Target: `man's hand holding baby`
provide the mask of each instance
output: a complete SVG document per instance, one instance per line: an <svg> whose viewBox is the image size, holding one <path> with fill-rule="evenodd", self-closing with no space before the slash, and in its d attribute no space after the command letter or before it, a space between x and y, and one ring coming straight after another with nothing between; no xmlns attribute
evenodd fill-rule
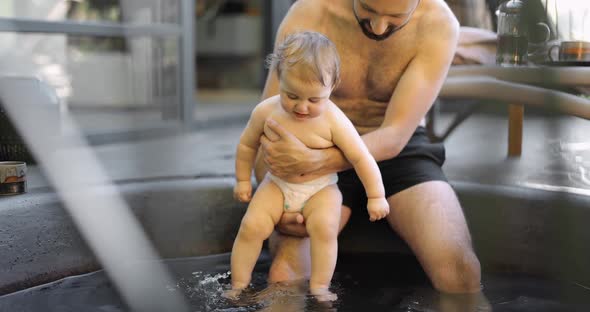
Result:
<svg viewBox="0 0 590 312"><path fill-rule="evenodd" d="M295 136L272 119L268 118L266 122L267 129L264 135L260 137L261 148L264 156L263 159L267 167L272 174L283 179L287 179L293 183L306 181L317 177L312 174L318 169L321 162L316 158L322 154L318 151L307 147Z"/></svg>

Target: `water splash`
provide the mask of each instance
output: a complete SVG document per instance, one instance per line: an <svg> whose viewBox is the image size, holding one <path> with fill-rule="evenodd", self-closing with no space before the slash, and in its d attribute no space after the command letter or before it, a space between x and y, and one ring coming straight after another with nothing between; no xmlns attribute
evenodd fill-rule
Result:
<svg viewBox="0 0 590 312"><path fill-rule="evenodd" d="M223 292L231 287L231 274L229 271L219 272L194 271L187 277L180 278L174 287L177 290L182 292L188 300L193 311L223 311L240 312L257 311L261 309L262 305L255 300L251 299L252 293L256 293L256 289L264 287L266 283L263 275L254 273L253 278L254 285L237 301L232 301L227 299L222 296Z"/></svg>

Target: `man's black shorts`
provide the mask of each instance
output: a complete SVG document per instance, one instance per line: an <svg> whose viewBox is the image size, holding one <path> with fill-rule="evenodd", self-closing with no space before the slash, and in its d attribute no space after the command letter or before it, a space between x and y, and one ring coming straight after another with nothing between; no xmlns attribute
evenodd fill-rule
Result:
<svg viewBox="0 0 590 312"><path fill-rule="evenodd" d="M409 141L406 146L397 157L391 159L378 162L384 184L385 190L386 198L408 188L421 183L429 181L447 181L447 180L441 168L445 160L445 151L443 143L431 143L427 136L425 128L420 126L416 130ZM338 174L339 178L338 185L343 197L343 204L351 209L366 208L366 194L363 186L354 169L349 169Z"/></svg>

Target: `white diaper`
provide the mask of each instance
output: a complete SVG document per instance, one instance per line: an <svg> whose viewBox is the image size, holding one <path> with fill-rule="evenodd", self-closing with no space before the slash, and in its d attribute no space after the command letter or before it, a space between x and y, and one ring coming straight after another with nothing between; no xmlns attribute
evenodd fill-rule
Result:
<svg viewBox="0 0 590 312"><path fill-rule="evenodd" d="M284 197L284 210L287 212L301 212L303 209L309 198L328 185L336 184L338 180L338 175L334 174L326 175L310 181L301 183L289 183L269 173L268 174L269 178L281 189Z"/></svg>

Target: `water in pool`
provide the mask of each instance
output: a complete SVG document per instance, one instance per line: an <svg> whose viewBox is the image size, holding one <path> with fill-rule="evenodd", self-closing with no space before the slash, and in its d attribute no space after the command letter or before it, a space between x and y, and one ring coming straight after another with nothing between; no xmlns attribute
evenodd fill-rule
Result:
<svg viewBox="0 0 590 312"><path fill-rule="evenodd" d="M427 278L413 257L394 254L349 254L340 256L333 282L332 290L338 294L339 299L331 303L320 303L307 293L307 283L301 282L286 284L266 285L266 275L270 262L268 256L264 254L256 267L251 288L236 301L229 301L221 296L224 290L229 288L229 254L170 260L165 261L176 279L176 285L171 285L161 291L183 292L192 311L223 311L227 312L268 311L292 312L307 311L361 311L365 312L382 311L440 311L445 312L468 311L524 311L528 312L559 311L590 311L590 290L587 286L571 282L546 280L532 277L513 275L483 274L483 296L457 295L444 295L432 290ZM73 277L0 297L0 311L78 312L83 311L128 311L103 271Z"/></svg>

